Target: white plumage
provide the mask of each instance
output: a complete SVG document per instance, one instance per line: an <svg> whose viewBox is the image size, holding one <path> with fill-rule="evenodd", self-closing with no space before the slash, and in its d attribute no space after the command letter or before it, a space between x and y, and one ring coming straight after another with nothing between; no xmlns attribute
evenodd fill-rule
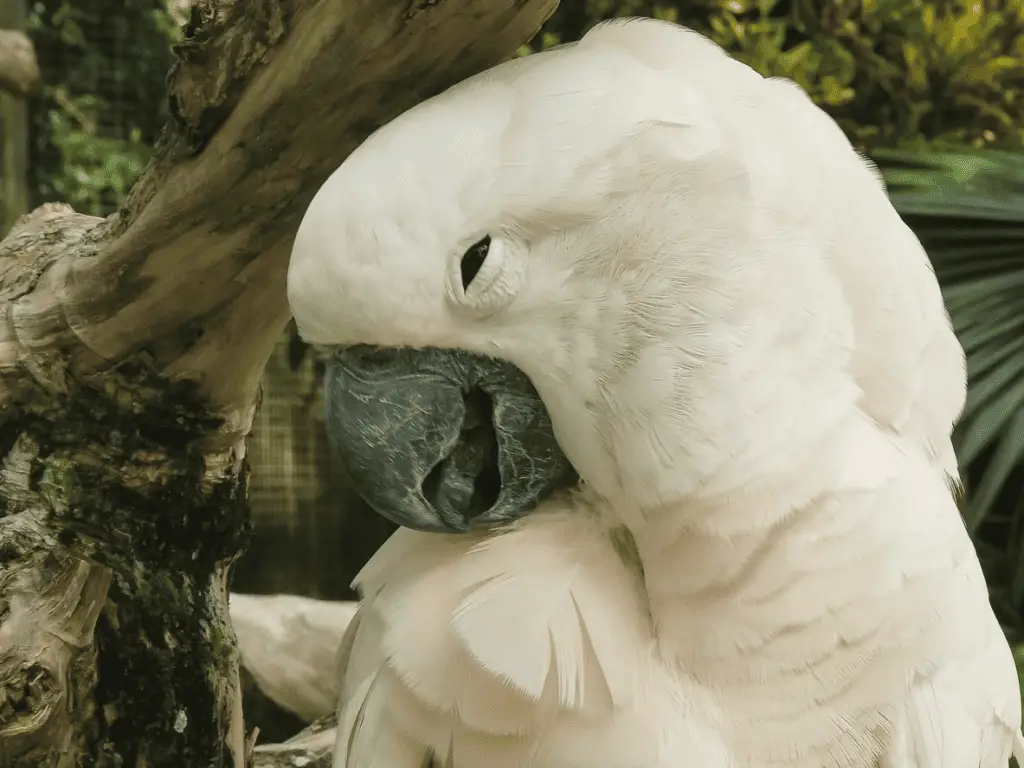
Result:
<svg viewBox="0 0 1024 768"><path fill-rule="evenodd" d="M992 612L979 563L950 493L957 467L948 436L964 402L965 366L925 252L892 208L875 173L854 151L834 123L789 82L764 79L695 33L660 21L633 20L600 25L576 45L507 63L471 79L406 113L370 137L319 190L297 234L288 279L289 297L300 331L312 343L452 347L508 359L531 377L551 415L558 440L583 479L579 491L550 500L506 531L457 536L398 531L357 577L364 601L345 638L337 768L495 768L1004 768L1014 747L1021 758L1019 685L1010 651ZM462 253L489 234L491 253L467 291L457 280Z"/></svg>

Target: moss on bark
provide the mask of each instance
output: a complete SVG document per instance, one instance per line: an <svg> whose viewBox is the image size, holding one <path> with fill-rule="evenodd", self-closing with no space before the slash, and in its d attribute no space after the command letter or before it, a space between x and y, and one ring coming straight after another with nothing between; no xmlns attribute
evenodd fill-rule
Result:
<svg viewBox="0 0 1024 768"><path fill-rule="evenodd" d="M0 487L5 503L0 540L20 561L34 556L8 534L22 515L43 509L42 524L49 536L32 541L35 547L51 537L61 545L109 568L113 575L108 597L95 629L95 671L74 676L72 698L91 697L96 715L83 733L85 753L96 768L131 766L232 766L235 758L226 752L223 680L235 679L238 660L226 612L225 571L244 544L248 523L245 493L247 470L243 460L222 471L209 471L202 439L220 425L206 410L197 388L189 382L167 383L139 357L93 381L77 382L68 394L23 398L21 411L3 425L7 457L27 463L27 481L20 489Z"/></svg>

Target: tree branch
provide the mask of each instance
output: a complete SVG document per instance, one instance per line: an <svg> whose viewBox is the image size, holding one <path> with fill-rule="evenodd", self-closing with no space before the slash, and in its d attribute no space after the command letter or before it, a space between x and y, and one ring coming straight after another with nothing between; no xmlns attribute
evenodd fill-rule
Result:
<svg viewBox="0 0 1024 768"><path fill-rule="evenodd" d="M55 628L62 614L43 610L61 592L69 603L101 599L101 570L54 580L47 563L81 561L109 570L110 587L95 628L95 656L80 652L67 696L75 702L71 713L52 705L66 691L34 673L17 683L17 658L1 670L12 683L0 705L0 728L16 724L19 737L4 744L3 765L15 768L136 765L243 766L246 756L240 701L237 651L228 615L227 573L242 544L247 524L245 446L264 365L288 318L284 287L289 246L302 213L318 186L374 128L456 81L507 57L536 31L556 3L549 0L197 0L169 82L173 117L146 172L120 213L102 221L53 204L24 217L0 246L0 553L5 560L0 599L21 606L30 588L58 590L6 619L0 629L28 636L32 626ZM33 648L55 682L73 653L49 642L38 630ZM86 638L90 612L68 622L71 638Z"/></svg>
<svg viewBox="0 0 1024 768"><path fill-rule="evenodd" d="M419 0L255 0L251 3L202 0L196 6L169 85L175 126L158 148L157 157L121 212L102 228L102 257L74 260L62 284L66 324L87 351L78 358L88 370L146 347L163 375L196 379L212 404L234 413L233 439L245 433L261 370L288 319L284 288L288 252L297 223L318 186L374 128L449 85L508 56L537 30L556 0L450 0L440 3Z"/></svg>
<svg viewBox="0 0 1024 768"><path fill-rule="evenodd" d="M32 41L24 33L14 30L0 30L0 90L6 91L20 97L26 97L35 93L41 82L41 75Z"/></svg>

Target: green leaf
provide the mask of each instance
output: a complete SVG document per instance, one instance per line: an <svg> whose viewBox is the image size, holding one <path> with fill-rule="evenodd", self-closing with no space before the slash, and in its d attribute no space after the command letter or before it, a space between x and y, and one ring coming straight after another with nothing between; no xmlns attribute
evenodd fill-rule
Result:
<svg viewBox="0 0 1024 768"><path fill-rule="evenodd" d="M1024 289L1024 263L1020 269L997 275L962 282L957 284L945 286L943 292L948 301L967 300L976 300L984 296L991 295L996 292L1004 293L1016 289Z"/></svg>
<svg viewBox="0 0 1024 768"><path fill-rule="evenodd" d="M973 536L987 522L1002 516L1021 528L1022 509L996 510L1007 484L1024 464L1024 155L992 150L939 151L927 150L884 150L872 156L883 173L892 202L925 247L932 262L953 326L966 353L968 388L963 414L952 435L960 466L974 482L962 504L965 524ZM1024 540L1008 545L998 552L1010 562L1007 588L1017 605L1024 597L1024 559L1017 565L1018 555L1024 555Z"/></svg>
<svg viewBox="0 0 1024 768"><path fill-rule="evenodd" d="M982 478L974 492L968 500L964 513L965 523L970 533L974 534L979 525L983 521L1012 472L1024 459L1024 410L1015 412L1008 421L1007 427L1002 433L998 446L984 471ZM1014 594L1015 602L1019 600L1020 595Z"/></svg>
<svg viewBox="0 0 1024 768"><path fill-rule="evenodd" d="M957 453L960 463L967 464L974 460L1005 428L1018 411L1024 406L1024 375L1004 390L996 397L985 404L966 424Z"/></svg>
<svg viewBox="0 0 1024 768"><path fill-rule="evenodd" d="M1024 353L1024 335L1003 344L989 345L968 358L967 365L968 381L975 382L993 367L1015 354Z"/></svg>
<svg viewBox="0 0 1024 768"><path fill-rule="evenodd" d="M1024 376L1024 355L1011 355L985 375L974 380L968 392L967 400L965 404L963 418L966 420L975 414L977 410L986 405L991 399Z"/></svg>
<svg viewBox="0 0 1024 768"><path fill-rule="evenodd" d="M1008 308L1008 318L1001 312L998 317L992 319L1001 321L991 323L982 328L972 327L959 334L959 338L966 354L970 356L987 344L998 337L1006 335L1020 335L1024 330L1024 313Z"/></svg>

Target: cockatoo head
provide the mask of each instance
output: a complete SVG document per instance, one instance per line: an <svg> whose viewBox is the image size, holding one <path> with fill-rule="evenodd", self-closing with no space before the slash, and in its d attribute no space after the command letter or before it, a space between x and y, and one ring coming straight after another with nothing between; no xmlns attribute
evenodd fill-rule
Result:
<svg viewBox="0 0 1024 768"><path fill-rule="evenodd" d="M563 451L589 490L621 504L655 506L700 492L731 492L770 467L800 460L793 452L813 441L858 394L843 373L852 340L840 289L794 221L772 220L771 187L788 162L777 119L745 128L765 134L764 147L745 146L728 110L743 110L742 91L725 104L713 94L715 78L730 77L733 91L757 87L760 77L693 33L657 21L603 24L577 44L506 63L417 106L377 131L340 166L314 197L296 236L288 276L288 296L300 333L308 342L336 347L326 393L333 437L370 486L367 499L403 524L454 531L462 523L411 500L416 492L384 488L417 450L414 486L457 442L471 407L462 395L481 386L492 395L494 428L509 437L505 458L543 477L495 517L509 520L565 478ZM526 442L543 456L540 469L527 454L515 419L531 426ZM678 82L680 57L690 57L693 84Z"/></svg>

